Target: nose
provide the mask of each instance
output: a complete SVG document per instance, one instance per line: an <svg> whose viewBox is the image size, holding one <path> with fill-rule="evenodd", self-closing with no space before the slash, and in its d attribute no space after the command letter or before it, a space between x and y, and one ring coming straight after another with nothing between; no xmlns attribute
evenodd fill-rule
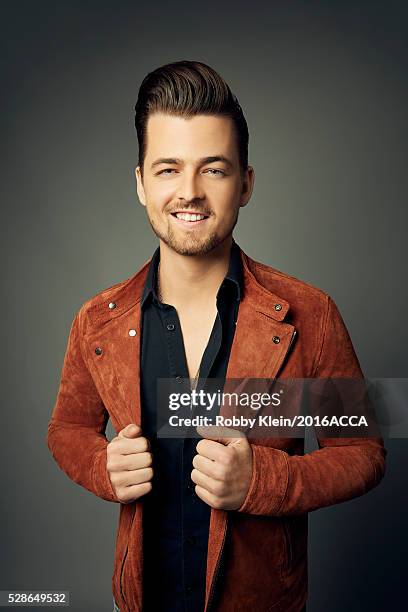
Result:
<svg viewBox="0 0 408 612"><path fill-rule="evenodd" d="M181 199L188 201L186 202L192 201L199 200L204 198L204 193L200 177L196 175L194 171L189 171L185 170L182 174L182 178L178 185L177 196Z"/></svg>

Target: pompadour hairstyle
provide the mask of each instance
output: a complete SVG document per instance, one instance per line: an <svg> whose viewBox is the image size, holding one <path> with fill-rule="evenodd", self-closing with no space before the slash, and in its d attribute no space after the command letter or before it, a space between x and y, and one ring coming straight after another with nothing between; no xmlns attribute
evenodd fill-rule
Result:
<svg viewBox="0 0 408 612"><path fill-rule="evenodd" d="M186 118L201 114L230 117L233 121L235 126L241 171L245 171L248 166L248 144L249 136L247 123L240 105L236 97L231 91L225 80L211 67L201 62L195 61L182 60L164 65L147 74L141 83L135 108L135 124L139 148L139 158L138 162L143 176L143 165L146 152L146 137L148 116L154 113L160 112Z"/></svg>

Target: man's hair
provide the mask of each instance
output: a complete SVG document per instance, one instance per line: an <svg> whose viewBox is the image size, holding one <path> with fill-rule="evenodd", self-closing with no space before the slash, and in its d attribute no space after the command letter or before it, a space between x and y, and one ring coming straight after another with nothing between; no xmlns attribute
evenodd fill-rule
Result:
<svg viewBox="0 0 408 612"><path fill-rule="evenodd" d="M184 60L164 65L147 74L141 84L135 109L135 124L139 147L139 165L143 176L143 165L146 152L146 137L148 116L154 113L160 112L187 118L200 114L224 116L232 119L235 126L241 171L245 171L248 166L248 143L249 137L247 123L240 105L236 97L231 91L225 80L212 68L201 62Z"/></svg>

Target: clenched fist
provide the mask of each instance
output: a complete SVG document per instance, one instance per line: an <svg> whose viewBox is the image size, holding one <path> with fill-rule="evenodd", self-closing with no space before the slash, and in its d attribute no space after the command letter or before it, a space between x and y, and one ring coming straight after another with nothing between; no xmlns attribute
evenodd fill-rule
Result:
<svg viewBox="0 0 408 612"><path fill-rule="evenodd" d="M198 433L204 438L197 443L197 453L193 460L193 468L191 478L196 485L195 489L196 493L202 500L215 509L236 510L240 508L248 492L252 476L252 451L251 446L246 437L242 432L224 427L212 426L200 427L196 428Z"/></svg>
<svg viewBox="0 0 408 612"><path fill-rule="evenodd" d="M146 438L142 436L141 428L134 424L129 424L119 432L118 436L112 439L107 447L107 469L114 491L120 502L125 503L131 502L150 492L152 485L151 480L153 476L152 459L149 442Z"/></svg>

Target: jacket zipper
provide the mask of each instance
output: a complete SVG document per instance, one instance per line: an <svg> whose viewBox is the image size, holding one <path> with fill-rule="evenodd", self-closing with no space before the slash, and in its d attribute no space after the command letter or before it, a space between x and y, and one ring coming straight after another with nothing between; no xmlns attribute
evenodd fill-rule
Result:
<svg viewBox="0 0 408 612"><path fill-rule="evenodd" d="M205 612L210 612L211 604L214 594L215 587L216 581L218 574L224 547L227 531L227 522L224 529L223 539L222 541L220 553L217 562L211 587L207 606L205 610ZM226 520L228 521L228 514Z"/></svg>
<svg viewBox="0 0 408 612"><path fill-rule="evenodd" d="M287 525L285 517L282 517L282 523L284 539L286 556L285 571L288 571L292 561L292 552L291 543L288 525ZM297 334L296 328L293 332L288 348L286 358L287 358L294 341Z"/></svg>
<svg viewBox="0 0 408 612"><path fill-rule="evenodd" d="M285 564L285 571L289 571L292 561L292 552L291 541L290 537L289 528L284 517L282 517L282 521L283 531L285 542L285 557L286 555Z"/></svg>
<svg viewBox="0 0 408 612"><path fill-rule="evenodd" d="M127 603L123 590L123 578L125 562L127 557L129 546L129 540L134 520L136 513L136 507L135 507L129 529L128 538L127 544L121 567L120 576L120 589L121 595L125 603L127 609Z"/></svg>
<svg viewBox="0 0 408 612"><path fill-rule="evenodd" d="M122 564L120 576L120 589L121 595L127 607L127 604L126 599L124 595L122 581L124 570L125 561L127 557L128 551L128 547L127 545L126 549Z"/></svg>

